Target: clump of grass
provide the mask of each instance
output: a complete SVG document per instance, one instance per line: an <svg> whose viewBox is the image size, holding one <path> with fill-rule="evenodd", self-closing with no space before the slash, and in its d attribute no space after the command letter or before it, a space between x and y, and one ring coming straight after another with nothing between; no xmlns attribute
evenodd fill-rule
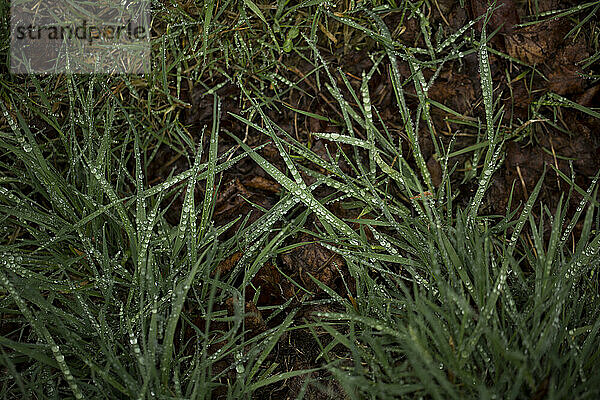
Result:
<svg viewBox="0 0 600 400"><path fill-rule="evenodd" d="M273 365L264 361L293 319L293 311L278 327L250 338L244 323L244 309L236 307L233 316L213 306L227 298L242 299L244 288L218 279L211 274L240 238L221 241L220 236L237 221L216 228L211 221L215 198L214 191L207 190L200 206L194 201L194 187L204 180L208 188L216 186L217 175L248 155L217 154L219 110L216 96L207 162L199 162L203 148L199 148L190 168L151 187L145 181L149 140L141 138L139 121L117 102L106 102L101 113L92 107L96 100L93 77L86 91L81 89L87 78L68 76L69 100L74 104L80 101L81 120L87 124L63 124L52 113L44 119L59 135L44 138L43 130L36 132L26 122L14 97L2 110L10 131L4 133L1 142L4 169L0 197L3 219L0 276L3 294L2 364L9 373L3 377L3 392L27 397L67 397L69 392L77 398L101 396L135 398L162 396L205 397L220 387L232 398L244 398L263 386L304 372L273 373ZM180 194L185 197L178 224L171 226L165 221L166 199ZM205 326L202 330L190 319L190 309ZM56 154L69 158L66 165Z"/></svg>

